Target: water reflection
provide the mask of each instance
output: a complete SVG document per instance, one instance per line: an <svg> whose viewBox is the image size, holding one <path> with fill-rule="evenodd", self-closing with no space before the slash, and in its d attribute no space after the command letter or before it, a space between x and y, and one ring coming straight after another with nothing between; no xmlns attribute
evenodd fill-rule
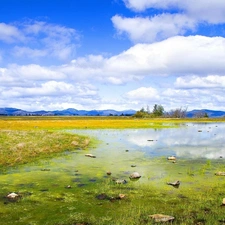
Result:
<svg viewBox="0 0 225 225"><path fill-rule="evenodd" d="M151 157L174 155L185 158L202 158L215 159L222 156L225 157L225 142L224 137L225 123L189 123L177 128L172 128L155 130L153 129L132 129L116 130L112 129L92 130L75 130L72 132L96 137L103 142L97 147L96 152L100 151L103 154L113 149L115 157L121 149L128 149L131 151L140 151ZM112 156L110 151L110 155Z"/></svg>

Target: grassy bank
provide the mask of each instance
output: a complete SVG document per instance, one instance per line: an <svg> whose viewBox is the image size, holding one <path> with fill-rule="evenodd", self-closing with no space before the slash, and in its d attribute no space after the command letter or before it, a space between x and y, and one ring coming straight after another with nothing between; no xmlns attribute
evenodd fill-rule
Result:
<svg viewBox="0 0 225 225"><path fill-rule="evenodd" d="M8 130L0 130L0 163L1 167L8 166L14 166L14 165L27 163L41 158L45 158L60 152L74 150L78 148L83 148L87 147L90 142L90 138L59 132L52 132L44 130L16 130L13 124L14 129Z"/></svg>

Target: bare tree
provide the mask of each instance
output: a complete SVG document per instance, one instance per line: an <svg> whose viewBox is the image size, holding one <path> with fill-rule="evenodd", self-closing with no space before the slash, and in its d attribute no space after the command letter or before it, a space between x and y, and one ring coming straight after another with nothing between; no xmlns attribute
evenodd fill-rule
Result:
<svg viewBox="0 0 225 225"><path fill-rule="evenodd" d="M178 108L174 110L171 110L168 115L169 117L174 118L185 118L186 116L187 111L187 107L183 109L182 107L180 108Z"/></svg>

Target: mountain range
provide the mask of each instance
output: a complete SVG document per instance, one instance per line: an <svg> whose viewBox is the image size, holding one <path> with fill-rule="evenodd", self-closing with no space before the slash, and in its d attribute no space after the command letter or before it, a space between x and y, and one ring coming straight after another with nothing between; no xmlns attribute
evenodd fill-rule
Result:
<svg viewBox="0 0 225 225"><path fill-rule="evenodd" d="M28 111L20 109L14 108L0 108L0 116L130 116L135 115L136 111L131 109L129 110L117 111L112 109L102 110L79 110L71 108L70 108L63 110L47 111L43 110L39 111ZM209 118L210 117L225 117L225 111L219 111L213 110L204 109L200 110L196 110L188 111L186 112L186 116L190 118L195 117L201 117L205 114L207 114Z"/></svg>
<svg viewBox="0 0 225 225"><path fill-rule="evenodd" d="M19 109L15 108L0 108L0 115L3 116L130 116L135 114L137 112L134 110L128 110L118 111L110 109L106 110L89 110L91 111L83 110L79 110L71 108L70 108L63 110L47 111L43 110L39 111L32 111L32 112Z"/></svg>

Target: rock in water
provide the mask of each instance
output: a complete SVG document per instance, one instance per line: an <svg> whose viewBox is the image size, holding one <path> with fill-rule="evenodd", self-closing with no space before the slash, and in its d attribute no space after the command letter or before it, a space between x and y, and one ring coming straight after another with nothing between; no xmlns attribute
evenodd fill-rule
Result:
<svg viewBox="0 0 225 225"><path fill-rule="evenodd" d="M85 154L86 157L96 158L96 156L91 154Z"/></svg>
<svg viewBox="0 0 225 225"><path fill-rule="evenodd" d="M154 219L155 222L166 222L173 221L175 218L172 216L161 214L152 214L154 215L149 215L150 218Z"/></svg>
<svg viewBox="0 0 225 225"><path fill-rule="evenodd" d="M126 184L128 182L126 180L122 179L119 179L115 180L115 183L118 184Z"/></svg>
<svg viewBox="0 0 225 225"><path fill-rule="evenodd" d="M132 173L129 177L131 180L136 180L142 177L141 176L138 172L137 172Z"/></svg>
<svg viewBox="0 0 225 225"><path fill-rule="evenodd" d="M178 180L174 182L167 182L167 184L177 188L179 188L180 185L180 181Z"/></svg>

